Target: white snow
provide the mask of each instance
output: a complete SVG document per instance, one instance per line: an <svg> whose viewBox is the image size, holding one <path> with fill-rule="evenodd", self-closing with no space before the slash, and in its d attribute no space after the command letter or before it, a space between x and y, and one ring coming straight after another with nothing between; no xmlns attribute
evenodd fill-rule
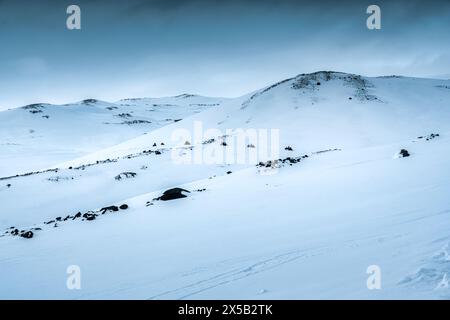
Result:
<svg viewBox="0 0 450 320"><path fill-rule="evenodd" d="M167 98L160 103L144 99L91 105L45 106L49 119L22 109L0 112L1 151L0 156L0 177L54 168L58 170L0 180L0 298L117 299L413 299L450 299L448 286L450 231L450 134L450 81L399 77L366 78L348 74L323 72L300 76L236 99L189 97ZM173 148L188 154L200 148L215 150L231 148L233 136L227 137L228 146L222 146L220 136L205 146L203 137L182 148L171 136L178 129L193 130L198 121L206 129L278 129L280 136L280 158L308 156L297 163L262 170L254 164L175 164L172 157ZM72 220L43 224L56 218L127 203L129 209L98 216L94 221ZM114 115L132 111L133 118L152 119L148 126L103 125L104 122L121 122ZM68 290L66 268L75 264L81 268L81 290ZM191 191L186 198L163 202L153 200L173 186ZM380 266L381 290L368 290L366 268L372 265ZM12 226L20 230L36 229L32 240L9 235ZM392 158L402 149L409 150L411 157ZM115 180L116 175L131 171L137 176ZM434 139L417 139L431 134L440 134ZM178 104L174 108L152 104ZM108 106L118 106L118 110L104 110ZM256 162L270 159L262 157Z"/></svg>

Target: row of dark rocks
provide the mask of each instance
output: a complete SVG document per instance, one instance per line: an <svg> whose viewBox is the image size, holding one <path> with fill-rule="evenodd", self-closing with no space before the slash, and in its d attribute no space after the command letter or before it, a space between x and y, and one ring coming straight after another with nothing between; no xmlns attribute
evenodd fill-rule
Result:
<svg viewBox="0 0 450 320"><path fill-rule="evenodd" d="M31 230L24 230L20 230L14 227L11 227L10 229L5 232L5 234L9 234L12 236L19 236L26 239L30 239L33 238L34 234L34 233L32 230L36 231L38 230L42 230L39 228L34 228Z"/></svg>
<svg viewBox="0 0 450 320"><path fill-rule="evenodd" d="M119 206L112 205L114 206L108 206L101 209L97 211L89 211L85 213L79 212L73 215L69 215L65 217L57 217L54 219L44 222L45 225L53 225L53 227L58 227L58 223L65 222L69 220L73 220L82 219L82 221L91 221L95 220L98 216L103 215L109 213L113 213L118 212L121 210L126 210L130 207L126 204L123 204ZM26 239L30 239L34 237L34 231L39 231L43 229L39 228L33 228L29 230L20 230L14 227L10 227L4 234L9 234L13 236L19 236Z"/></svg>
<svg viewBox="0 0 450 320"><path fill-rule="evenodd" d="M22 174L18 174L11 176L4 177L0 177L0 181L14 179L14 178L25 177L34 175L39 174L53 172L57 173L60 170L57 168L53 169L50 169L38 171L35 171Z"/></svg>
<svg viewBox="0 0 450 320"><path fill-rule="evenodd" d="M436 134L432 133L432 134L425 136L419 136L418 139L423 140L421 139L428 141L429 141L438 137L440 137L440 134Z"/></svg>
<svg viewBox="0 0 450 320"><path fill-rule="evenodd" d="M11 176L4 177L0 177L0 181L13 179L14 178L25 177L40 174L53 172L54 173L58 173L60 169L58 168L53 168L51 169L43 170L39 171L35 171L22 174L18 174ZM70 170L84 170L89 167L99 165L101 164L114 163L119 161L119 158L111 159L110 158L103 160L98 160L93 163L84 164L76 167L70 166L67 168ZM156 151L150 150L145 150L139 153L128 155L123 157L123 159L130 159L144 155L153 154L157 155L161 155L163 151L157 150Z"/></svg>
<svg viewBox="0 0 450 320"><path fill-rule="evenodd" d="M280 167L281 166L287 164L291 166L294 164L298 163L305 159L309 157L308 155L302 155L304 156L294 157L290 157L282 158L275 160L269 160L265 162L259 162L256 166L260 168Z"/></svg>
<svg viewBox="0 0 450 320"><path fill-rule="evenodd" d="M135 178L137 175L137 173L133 172L123 172L119 174L120 175L115 176L115 180L119 181L123 179Z"/></svg>
<svg viewBox="0 0 450 320"><path fill-rule="evenodd" d="M84 220L89 221L95 220L97 216L107 214L105 213L112 212L117 212L121 210L125 210L129 209L127 204L123 204L119 206L109 206L99 209L101 210L95 211L89 211L83 214L79 212L74 215L73 216L69 215L64 218L62 217L58 217L53 220L48 221L43 223L48 225L57 223L58 222L64 222L70 220L75 220L80 218Z"/></svg>
<svg viewBox="0 0 450 320"><path fill-rule="evenodd" d="M310 157L306 154L298 157L290 157L282 158L274 160L269 160L265 162L259 162L256 166L256 167L261 168L268 168L281 167L285 165L287 165L291 166L294 164L298 163L307 158L309 158ZM314 156L314 154L318 154L337 151L341 151L341 149L335 148L334 149L330 149L322 150L312 153ZM284 148L287 151L293 151L293 149L290 145Z"/></svg>

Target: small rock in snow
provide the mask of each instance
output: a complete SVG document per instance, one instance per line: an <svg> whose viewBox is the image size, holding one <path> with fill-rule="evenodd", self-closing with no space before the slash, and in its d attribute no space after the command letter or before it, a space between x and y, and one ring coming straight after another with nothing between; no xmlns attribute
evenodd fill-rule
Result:
<svg viewBox="0 0 450 320"><path fill-rule="evenodd" d="M410 155L411 154L407 151L409 150L403 149L401 149L398 156L399 156L399 158L409 157Z"/></svg>

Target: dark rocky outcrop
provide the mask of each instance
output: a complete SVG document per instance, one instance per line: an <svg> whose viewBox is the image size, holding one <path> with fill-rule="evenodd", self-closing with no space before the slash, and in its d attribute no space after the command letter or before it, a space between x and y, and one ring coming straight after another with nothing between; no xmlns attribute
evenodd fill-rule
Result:
<svg viewBox="0 0 450 320"><path fill-rule="evenodd" d="M131 178L133 178L137 176L137 174L133 172L123 172L121 173L115 177L115 180L119 181L126 178L126 179Z"/></svg>
<svg viewBox="0 0 450 320"><path fill-rule="evenodd" d="M20 236L24 238L29 239L33 238L34 234L32 231L27 231L20 234Z"/></svg>
<svg viewBox="0 0 450 320"><path fill-rule="evenodd" d="M128 125L143 124L149 124L153 123L147 120L130 120L128 121L124 121L120 123L123 124Z"/></svg>
<svg viewBox="0 0 450 320"><path fill-rule="evenodd" d="M266 162L259 162L256 166L260 168L277 168L281 167L286 164L292 165L300 162L304 159L308 158L308 155L302 155L304 156L294 157L288 157L280 159L273 160L269 160Z"/></svg>
<svg viewBox="0 0 450 320"><path fill-rule="evenodd" d="M210 144L215 142L215 139L213 138L206 140L201 143L205 145L206 144Z"/></svg>
<svg viewBox="0 0 450 320"><path fill-rule="evenodd" d="M116 115L117 117L126 118L130 118L133 116L129 113L121 113Z"/></svg>
<svg viewBox="0 0 450 320"><path fill-rule="evenodd" d="M87 221L91 221L96 219L97 215L93 213L85 213L84 215L83 213L83 218L87 220Z"/></svg>
<svg viewBox="0 0 450 320"><path fill-rule="evenodd" d="M30 239L33 238L34 234L31 230L25 231L27 230L23 230L19 231L18 229L15 229L10 232L10 234L13 236L19 236L26 239ZM38 229L37 227L36 230Z"/></svg>
<svg viewBox="0 0 450 320"><path fill-rule="evenodd" d="M118 212L119 210L120 209L116 206L107 206L109 207L105 207L101 209L100 208L100 213L103 214L105 214L107 212Z"/></svg>
<svg viewBox="0 0 450 320"><path fill-rule="evenodd" d="M95 99L86 99L82 101L82 103L87 105L91 104L95 104L99 101Z"/></svg>

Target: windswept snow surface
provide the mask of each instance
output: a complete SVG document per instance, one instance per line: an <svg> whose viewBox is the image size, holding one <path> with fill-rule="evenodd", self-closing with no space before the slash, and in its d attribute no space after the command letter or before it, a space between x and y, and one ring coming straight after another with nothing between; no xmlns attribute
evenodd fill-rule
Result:
<svg viewBox="0 0 450 320"><path fill-rule="evenodd" d="M107 103L96 102L94 106L45 106L49 120L20 108L0 113L1 132L6 134L1 154L0 202L0 298L7 299L344 299L449 299L450 268L450 81L397 77L368 78L344 73L320 72L292 78L236 99L195 98L200 102L180 104L172 110L152 106L155 101L122 101L113 105L123 109L106 112ZM273 160L263 151L255 161L243 163L210 163L189 161L198 149L202 154L236 152L233 141L237 132L226 129L277 129L279 133L279 159L300 159L279 161L272 168L257 163ZM158 119L155 126L105 126L104 122L121 122L114 114L132 111L140 119ZM66 268L75 265L81 269L81 290L68 290ZM369 290L367 268L374 265L381 271L381 289ZM188 190L187 197L170 201L157 200L166 190L176 187ZM29 133L18 134L31 127L38 128L43 142L33 147ZM129 208L102 214L98 209L123 203ZM15 228L35 233L31 239L10 235ZM187 144L177 136L182 130L193 133ZM96 215L94 221L75 215L79 212ZM200 122L203 132L216 128L211 134L195 135ZM258 151L267 147L249 138L248 144L255 144ZM158 116L147 115L146 108L154 108ZM28 161L17 161L23 154L31 156ZM409 151L409 156L399 157L401 149ZM53 119L52 126L40 123ZM86 129L75 129L86 122ZM174 99L191 99L185 96Z"/></svg>

